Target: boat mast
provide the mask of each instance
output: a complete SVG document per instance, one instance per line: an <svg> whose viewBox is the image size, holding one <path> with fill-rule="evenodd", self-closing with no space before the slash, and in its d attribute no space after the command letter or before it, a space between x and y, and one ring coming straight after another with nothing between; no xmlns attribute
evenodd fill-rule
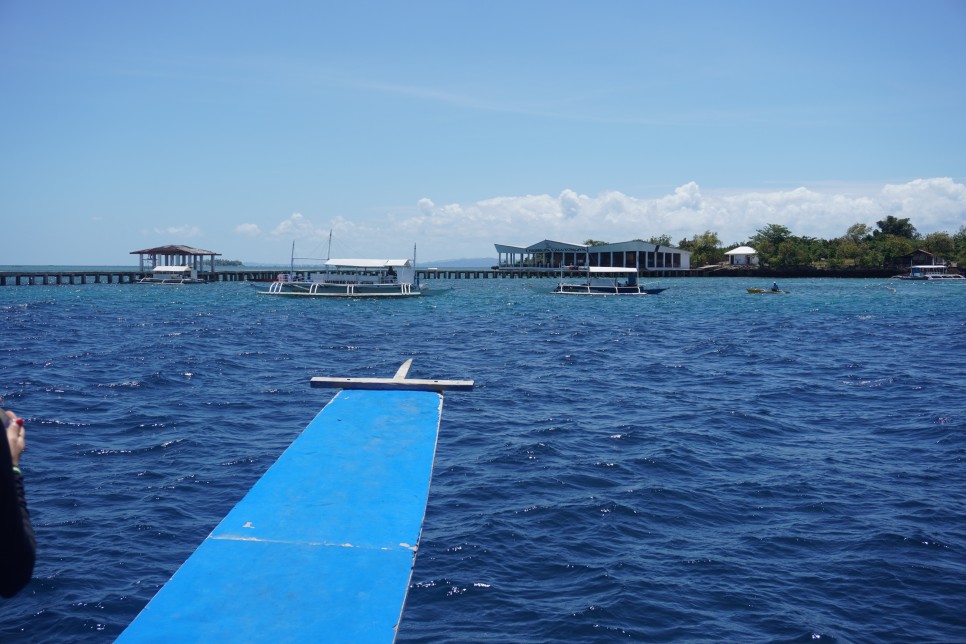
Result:
<svg viewBox="0 0 966 644"><path fill-rule="evenodd" d="M416 245L414 242L413 257L413 266L415 282L415 285L418 291L420 285L419 280L419 276L416 261Z"/></svg>

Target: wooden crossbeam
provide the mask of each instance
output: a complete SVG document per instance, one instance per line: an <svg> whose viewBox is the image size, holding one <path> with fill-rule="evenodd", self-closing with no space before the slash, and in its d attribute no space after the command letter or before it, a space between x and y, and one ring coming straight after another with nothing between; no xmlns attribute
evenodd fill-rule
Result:
<svg viewBox="0 0 966 644"><path fill-rule="evenodd" d="M446 380L414 379L406 378L412 363L412 359L408 359L399 368L393 378L353 378L313 377L309 384L314 388L333 388L367 390L431 391L441 392L446 390L457 391L465 391L472 390L475 385L474 380Z"/></svg>

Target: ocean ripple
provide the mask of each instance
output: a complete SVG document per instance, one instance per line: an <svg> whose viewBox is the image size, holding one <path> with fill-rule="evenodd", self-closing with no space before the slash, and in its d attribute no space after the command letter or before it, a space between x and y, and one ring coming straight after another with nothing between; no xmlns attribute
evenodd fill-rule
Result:
<svg viewBox="0 0 966 644"><path fill-rule="evenodd" d="M5 641L109 641L117 635L329 399L307 385L315 375L388 376L408 357L420 378L475 378L475 392L447 394L429 503L399 642L481 641L966 641L958 600L966 595L966 468L966 405L961 386L966 340L966 290L870 280L796 280L785 298L757 298L744 293L752 280L673 279L659 297L607 299L550 297L551 280L454 281L451 293L418 301L303 302L259 297L244 283L168 289L115 286L0 287L0 353L7 368L0 387L6 405L27 418L29 448L24 457L28 496L40 546L35 578L21 595L4 603L0 637Z"/></svg>

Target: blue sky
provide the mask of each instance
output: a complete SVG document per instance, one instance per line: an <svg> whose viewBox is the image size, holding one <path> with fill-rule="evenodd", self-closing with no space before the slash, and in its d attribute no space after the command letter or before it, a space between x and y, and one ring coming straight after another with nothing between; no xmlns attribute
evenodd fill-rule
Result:
<svg viewBox="0 0 966 644"><path fill-rule="evenodd" d="M293 239L305 253L322 252L331 229L334 256L408 256L417 243L421 260L494 256L493 243L526 245L542 239L621 241L667 234L675 240L712 230L727 244L744 240L769 223L784 224L798 234L829 238L842 235L852 223L873 224L887 215L909 217L920 232L956 231L966 220L966 2L624 2L521 1L377 2L160 2L0 0L0 214L6 236L0 264L130 264L130 250L170 243L188 244L251 262L286 261Z"/></svg>

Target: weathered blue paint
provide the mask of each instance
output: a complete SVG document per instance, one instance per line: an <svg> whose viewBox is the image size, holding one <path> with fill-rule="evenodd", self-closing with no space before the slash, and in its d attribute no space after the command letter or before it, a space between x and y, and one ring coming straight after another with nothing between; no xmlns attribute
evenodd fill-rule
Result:
<svg viewBox="0 0 966 644"><path fill-rule="evenodd" d="M435 392L391 391L342 391L328 404L197 549L124 632L118 641L320 641L393 642L407 591L428 496L443 397Z"/></svg>

